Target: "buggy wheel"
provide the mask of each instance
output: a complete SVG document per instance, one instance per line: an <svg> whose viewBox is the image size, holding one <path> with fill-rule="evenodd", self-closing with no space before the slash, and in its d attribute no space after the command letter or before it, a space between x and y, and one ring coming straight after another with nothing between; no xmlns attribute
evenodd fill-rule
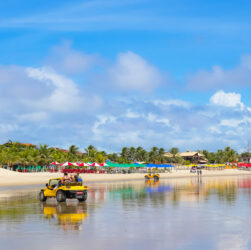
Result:
<svg viewBox="0 0 251 250"><path fill-rule="evenodd" d="M149 177L147 176L145 176L145 180L149 180Z"/></svg>
<svg viewBox="0 0 251 250"><path fill-rule="evenodd" d="M56 200L59 202L65 202L66 200L66 194L61 190L59 190L56 194Z"/></svg>
<svg viewBox="0 0 251 250"><path fill-rule="evenodd" d="M83 198L78 198L78 201L81 202L88 200L87 199L87 192L85 192L82 197Z"/></svg>
<svg viewBox="0 0 251 250"><path fill-rule="evenodd" d="M159 177L158 176L154 176L154 181L158 181L159 179Z"/></svg>
<svg viewBox="0 0 251 250"><path fill-rule="evenodd" d="M44 194L43 190L42 192L41 190L39 194L39 199L41 202L45 202L47 198Z"/></svg>

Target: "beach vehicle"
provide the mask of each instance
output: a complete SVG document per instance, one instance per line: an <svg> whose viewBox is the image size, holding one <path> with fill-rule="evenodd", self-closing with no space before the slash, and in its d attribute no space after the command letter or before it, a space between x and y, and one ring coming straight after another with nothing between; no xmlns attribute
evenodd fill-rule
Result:
<svg viewBox="0 0 251 250"><path fill-rule="evenodd" d="M55 197L58 202L65 202L67 198L68 199L72 199L76 198L77 199L81 202L86 200L87 198L87 194L88 186L83 186L82 182L70 182L64 183L62 182L62 178L52 178L54 179L50 179L45 188L41 189L40 193L39 194L39 200L44 202L47 198L51 198Z"/></svg>
<svg viewBox="0 0 251 250"><path fill-rule="evenodd" d="M160 177L159 174L151 173L147 173L149 174L145 175L145 180L151 180L158 181Z"/></svg>

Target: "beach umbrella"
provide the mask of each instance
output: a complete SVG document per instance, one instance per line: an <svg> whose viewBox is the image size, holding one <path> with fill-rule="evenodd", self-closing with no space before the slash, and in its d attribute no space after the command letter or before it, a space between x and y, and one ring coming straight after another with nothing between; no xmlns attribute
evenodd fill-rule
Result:
<svg viewBox="0 0 251 250"><path fill-rule="evenodd" d="M153 165L154 164L150 163L145 166L147 167L152 167Z"/></svg>
<svg viewBox="0 0 251 250"><path fill-rule="evenodd" d="M114 164L116 163L108 162L107 161L106 167L114 167L115 165Z"/></svg>
<svg viewBox="0 0 251 250"><path fill-rule="evenodd" d="M100 166L104 167L109 165L106 163L101 163Z"/></svg>
<svg viewBox="0 0 251 250"><path fill-rule="evenodd" d="M144 167L144 164L136 164L135 162L134 167L139 168Z"/></svg>
<svg viewBox="0 0 251 250"><path fill-rule="evenodd" d="M84 163L76 163L78 167L79 166L80 167L84 166Z"/></svg>
<svg viewBox="0 0 251 250"><path fill-rule="evenodd" d="M159 166L156 164L149 163L151 164L147 164L146 167L150 167L151 168Z"/></svg>
<svg viewBox="0 0 251 250"><path fill-rule="evenodd" d="M55 161L50 164L52 165L59 165L60 163L56 161Z"/></svg>
<svg viewBox="0 0 251 250"><path fill-rule="evenodd" d="M63 167L68 166L77 166L70 162L66 162L59 165Z"/></svg>
<svg viewBox="0 0 251 250"><path fill-rule="evenodd" d="M111 164L111 162L108 162L106 163L102 166L107 168L108 167L112 167Z"/></svg>
<svg viewBox="0 0 251 250"><path fill-rule="evenodd" d="M98 163L95 162L90 166L95 167L99 167L102 166Z"/></svg>
<svg viewBox="0 0 251 250"><path fill-rule="evenodd" d="M163 164L160 166L164 167L169 168L175 167L173 165L167 164Z"/></svg>
<svg viewBox="0 0 251 250"><path fill-rule="evenodd" d="M85 163L76 163L76 165L81 167L84 166L89 166L89 164Z"/></svg>

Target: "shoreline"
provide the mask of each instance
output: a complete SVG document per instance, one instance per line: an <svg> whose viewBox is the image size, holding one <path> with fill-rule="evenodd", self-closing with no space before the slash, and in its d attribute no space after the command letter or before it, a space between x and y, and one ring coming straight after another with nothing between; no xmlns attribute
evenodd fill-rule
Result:
<svg viewBox="0 0 251 250"><path fill-rule="evenodd" d="M46 172L40 173L22 173L10 171L11 170L0 169L0 186L3 187L13 186L36 185L43 184L47 183L50 178L62 177L64 175L61 173L50 173ZM129 174L80 174L81 178L82 178L84 183L95 182L119 181L136 180L144 180L145 173L133 173ZM243 176L251 176L251 171L240 170L232 169L228 169L226 170L203 170L201 177L212 177ZM178 170L171 173L160 173L160 179L167 179L186 178L197 177L197 173L192 173L188 170Z"/></svg>

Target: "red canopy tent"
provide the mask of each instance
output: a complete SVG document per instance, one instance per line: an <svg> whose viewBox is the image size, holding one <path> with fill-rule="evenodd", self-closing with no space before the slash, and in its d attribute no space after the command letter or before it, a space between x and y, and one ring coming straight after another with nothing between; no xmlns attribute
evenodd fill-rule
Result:
<svg viewBox="0 0 251 250"><path fill-rule="evenodd" d="M60 166L64 166L62 167L69 166L77 166L73 163L69 162L65 162L65 163L60 164Z"/></svg>
<svg viewBox="0 0 251 250"><path fill-rule="evenodd" d="M238 166L242 166L247 168L250 167L251 167L251 163L239 163Z"/></svg>
<svg viewBox="0 0 251 250"><path fill-rule="evenodd" d="M55 161L50 164L52 165L59 165L60 163L56 161Z"/></svg>
<svg viewBox="0 0 251 250"><path fill-rule="evenodd" d="M89 166L96 167L100 167L101 165L101 164L95 162Z"/></svg>
<svg viewBox="0 0 251 250"><path fill-rule="evenodd" d="M86 163L76 163L77 166L82 166L80 167L85 166L90 166Z"/></svg>

